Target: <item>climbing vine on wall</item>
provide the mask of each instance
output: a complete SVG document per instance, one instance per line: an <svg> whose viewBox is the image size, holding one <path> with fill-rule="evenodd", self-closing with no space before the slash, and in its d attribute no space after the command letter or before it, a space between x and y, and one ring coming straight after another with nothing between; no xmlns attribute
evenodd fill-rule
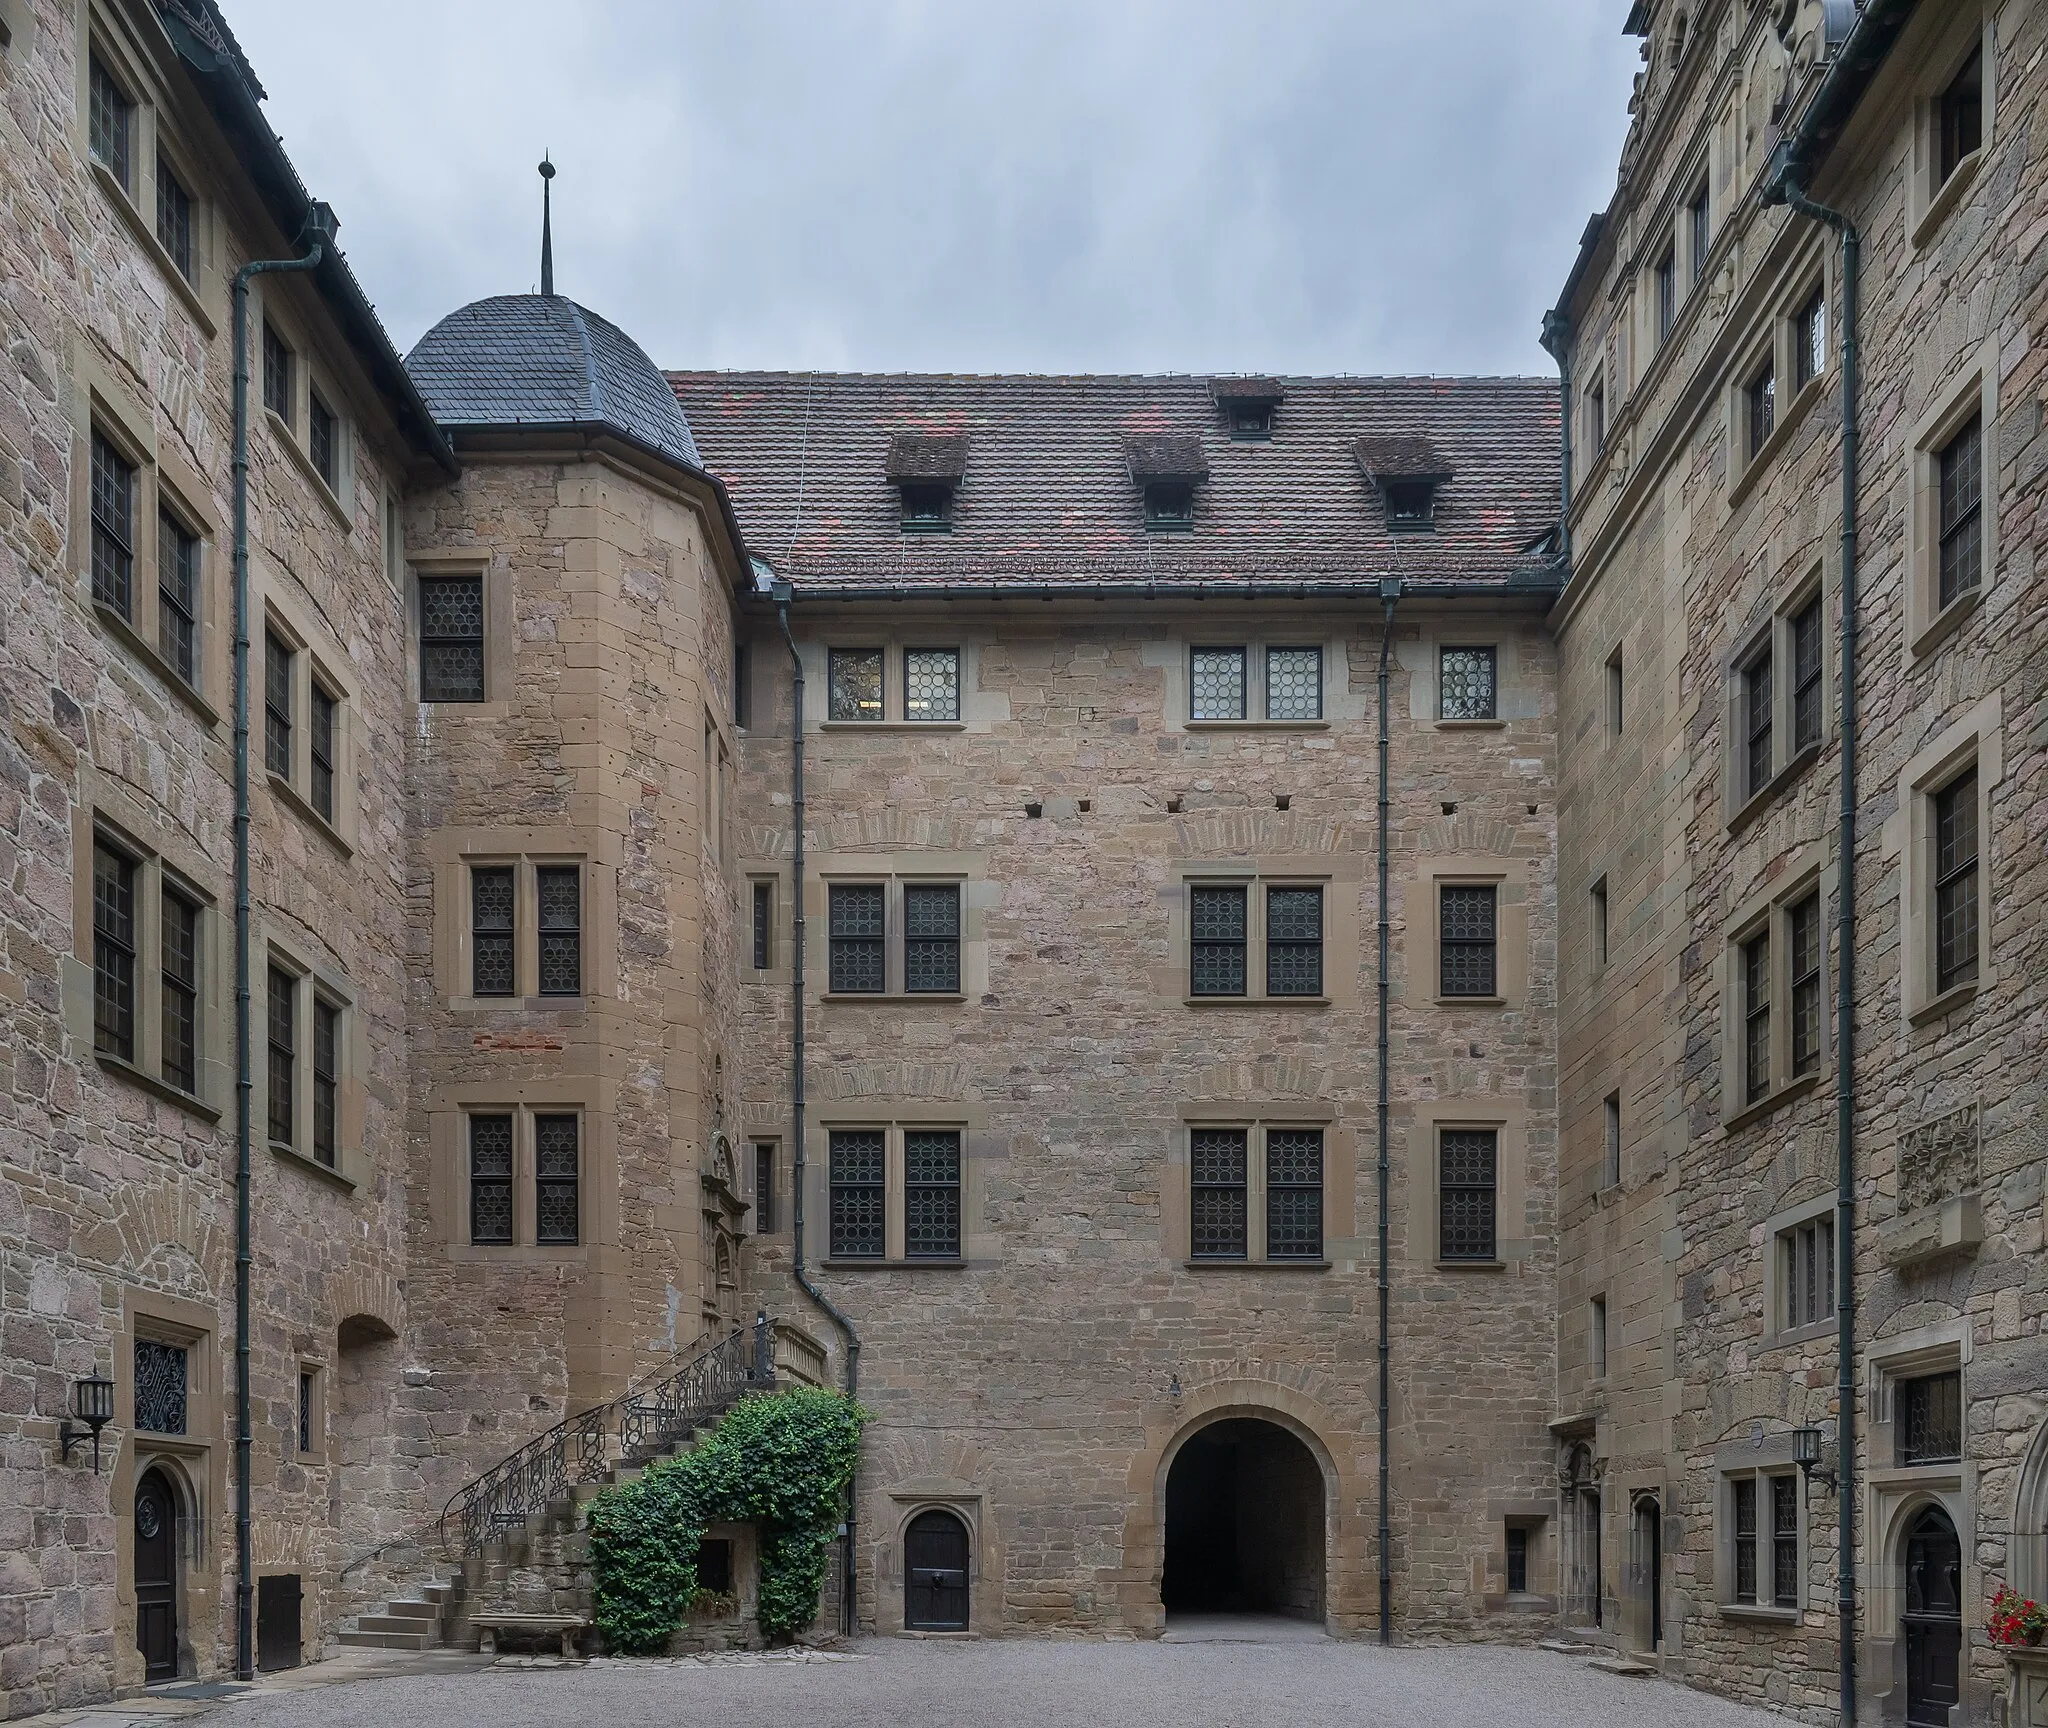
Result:
<svg viewBox="0 0 2048 1728"><path fill-rule="evenodd" d="M837 1531L868 1411L838 1392L820 1388L797 1388L743 1400L689 1453L651 1465L637 1480L610 1488L592 1502L588 1518L596 1623L610 1649L625 1654L657 1653L683 1622L696 1584L695 1557L708 1523L750 1522L758 1528L760 1554L757 1622L764 1639L783 1642L810 1625L816 1616L830 1543Z"/></svg>

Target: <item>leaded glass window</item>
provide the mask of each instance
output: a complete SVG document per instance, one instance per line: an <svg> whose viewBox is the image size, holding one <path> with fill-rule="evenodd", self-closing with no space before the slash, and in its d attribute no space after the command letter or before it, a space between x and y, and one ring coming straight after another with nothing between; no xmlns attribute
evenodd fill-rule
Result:
<svg viewBox="0 0 2048 1728"><path fill-rule="evenodd" d="M1974 50L1939 98L1937 115L1938 151L1936 187L1945 184L1965 159L1982 147L1983 63L1981 45Z"/></svg>
<svg viewBox="0 0 2048 1728"><path fill-rule="evenodd" d="M158 610L159 652L176 675L189 685L196 682L198 667L196 615L198 608L200 542L169 511L159 511L158 528L159 606Z"/></svg>
<svg viewBox="0 0 2048 1728"><path fill-rule="evenodd" d="M156 236L181 275L189 281L193 277L192 201L189 193L169 167L159 151L156 163Z"/></svg>
<svg viewBox="0 0 2048 1728"><path fill-rule="evenodd" d="M134 1345L134 1424L138 1430L167 1435L182 1435L188 1432L189 1351L186 1347L138 1337Z"/></svg>
<svg viewBox="0 0 2048 1728"><path fill-rule="evenodd" d="M1820 375L1827 363L1828 319L1827 304L1824 287L1816 287L1795 317L1793 335L1796 386L1802 387Z"/></svg>
<svg viewBox="0 0 2048 1728"><path fill-rule="evenodd" d="M879 721L884 718L883 695L883 652L879 649L832 649L828 655L828 718L833 721Z"/></svg>
<svg viewBox="0 0 2048 1728"><path fill-rule="evenodd" d="M482 702L485 698L483 581L480 575L420 578L421 642L421 700L428 702Z"/></svg>
<svg viewBox="0 0 2048 1728"><path fill-rule="evenodd" d="M135 1052L136 925L134 895L136 868L128 858L102 843L94 846L94 1021L96 1050L132 1062Z"/></svg>
<svg viewBox="0 0 2048 1728"><path fill-rule="evenodd" d="M1745 392L1747 427L1746 456L1753 460L1769 440L1775 425L1775 361L1766 363L1760 372L1753 377Z"/></svg>
<svg viewBox="0 0 2048 1728"><path fill-rule="evenodd" d="M829 1135L830 1215L829 1252L834 1258L882 1258L886 1252L886 1133L878 1130L832 1130Z"/></svg>
<svg viewBox="0 0 2048 1728"><path fill-rule="evenodd" d="M510 1245L513 1241L513 1117L509 1114L482 1114L469 1116L469 1183L470 1241L479 1245Z"/></svg>
<svg viewBox="0 0 2048 1728"><path fill-rule="evenodd" d="M1444 997L1493 997L1497 990L1497 889L1494 884L1466 885L1441 884L1439 888L1440 995Z"/></svg>
<svg viewBox="0 0 2048 1728"><path fill-rule="evenodd" d="M1248 1254L1247 1161L1248 1131L1239 1129L1194 1129L1190 1135L1191 1257L1195 1259L1244 1260Z"/></svg>
<svg viewBox="0 0 2048 1728"><path fill-rule="evenodd" d="M309 792L313 807L324 820L331 822L335 819L334 779L335 768L337 699L315 682L310 690L310 777Z"/></svg>
<svg viewBox="0 0 2048 1728"><path fill-rule="evenodd" d="M297 1447L300 1454L309 1454L314 1450L315 1424L314 1418L316 1377L314 1371L301 1369L298 1378Z"/></svg>
<svg viewBox="0 0 2048 1728"><path fill-rule="evenodd" d="M573 1245L579 1241L579 1117L571 1113L536 1114L535 1119L536 1242L551 1245Z"/></svg>
<svg viewBox="0 0 2048 1728"><path fill-rule="evenodd" d="M956 722L960 717L960 655L958 649L909 649L904 656L905 694L905 719L912 721Z"/></svg>
<svg viewBox="0 0 2048 1728"><path fill-rule="evenodd" d="M132 620L135 519L136 468L97 430L91 437L91 580L93 599L126 619Z"/></svg>
<svg viewBox="0 0 2048 1728"><path fill-rule="evenodd" d="M162 896L162 1065L164 1081L188 1093L196 1092L198 1049L198 907L167 887Z"/></svg>
<svg viewBox="0 0 2048 1728"><path fill-rule="evenodd" d="M960 890L958 884L909 884L904 889L904 989L908 992L958 993L961 986L960 953Z"/></svg>
<svg viewBox="0 0 2048 1728"><path fill-rule="evenodd" d="M885 923L886 892L884 885L834 883L829 886L828 913L830 956L829 989L834 993L882 993L886 988Z"/></svg>
<svg viewBox="0 0 2048 1728"><path fill-rule="evenodd" d="M1246 715L1246 654L1242 647L1195 648L1192 653L1191 682L1191 717L1196 720L1243 720Z"/></svg>
<svg viewBox="0 0 2048 1728"><path fill-rule="evenodd" d="M267 1053L267 1135L272 1143L290 1147L296 1139L297 978L274 965L267 972L266 1009Z"/></svg>
<svg viewBox="0 0 2048 1728"><path fill-rule="evenodd" d="M1732 1482L1733 1516L1734 1528L1733 1537L1735 1580L1734 1596L1738 1602L1753 1603L1757 1601L1758 1576L1757 1567L1757 1483L1755 1477L1745 1477Z"/></svg>
<svg viewBox="0 0 2048 1728"><path fill-rule="evenodd" d="M1898 1462L1901 1466L1958 1459L1962 1450L1962 1413L1959 1371L1953 1371L1901 1381L1895 1391L1894 1433Z"/></svg>
<svg viewBox="0 0 2048 1728"><path fill-rule="evenodd" d="M265 631L265 766L269 773L288 780L291 774L293 715L292 693L293 651L274 633Z"/></svg>
<svg viewBox="0 0 2048 1728"><path fill-rule="evenodd" d="M265 408L290 427L294 422L292 407L291 349L274 327L265 319L262 330L262 395Z"/></svg>
<svg viewBox="0 0 2048 1728"><path fill-rule="evenodd" d="M1782 1323L1787 1329L1820 1323L1830 1317L1835 1310L1834 1219L1824 1216L1786 1231L1780 1236L1785 1294Z"/></svg>
<svg viewBox="0 0 2048 1728"><path fill-rule="evenodd" d="M89 63L89 146L91 153L115 178L124 191L132 192L133 103L96 55Z"/></svg>
<svg viewBox="0 0 2048 1728"><path fill-rule="evenodd" d="M1791 988L1791 1070L1796 1077L1815 1071L1820 1065L1822 1050L1822 935L1818 894L1809 894L1793 905L1788 915Z"/></svg>
<svg viewBox="0 0 2048 1728"><path fill-rule="evenodd" d="M752 966L759 971L771 967L773 956L773 922L774 890L772 882L756 881L751 886L751 920Z"/></svg>
<svg viewBox="0 0 2048 1728"><path fill-rule="evenodd" d="M535 870L539 933L538 988L542 996L576 996L582 993L580 942L581 921L580 866L545 866Z"/></svg>
<svg viewBox="0 0 2048 1728"><path fill-rule="evenodd" d="M1938 452L1939 528L1939 601L1944 607L1981 584L1981 421L1975 416Z"/></svg>
<svg viewBox="0 0 2048 1728"><path fill-rule="evenodd" d="M338 1006L316 998L314 1002L313 1049L313 1155L319 1163L334 1169L338 1160L338 1071L341 1012Z"/></svg>
<svg viewBox="0 0 2048 1728"><path fill-rule="evenodd" d="M1496 650L1492 647L1447 647L1440 650L1440 717L1453 720L1496 719Z"/></svg>
<svg viewBox="0 0 2048 1728"><path fill-rule="evenodd" d="M1771 997L1771 943L1768 929L1740 945L1743 997L1743 1102L1754 1102L1765 1096L1770 1088Z"/></svg>
<svg viewBox="0 0 2048 1728"><path fill-rule="evenodd" d="M340 483L340 445L338 420L317 392L310 393L309 451L314 467L331 491L338 491Z"/></svg>
<svg viewBox="0 0 2048 1728"><path fill-rule="evenodd" d="M1321 996L1323 989L1323 889L1318 886L1272 886L1267 889L1266 991L1269 996Z"/></svg>
<svg viewBox="0 0 2048 1728"><path fill-rule="evenodd" d="M516 992L515 931L515 871L510 865L472 868L472 994L476 996L510 996Z"/></svg>
<svg viewBox="0 0 2048 1728"><path fill-rule="evenodd" d="M1934 799L1935 857L1935 967L1937 992L1976 981L1979 968L1979 929L1977 776L1974 767L1942 790Z"/></svg>
<svg viewBox="0 0 2048 1728"><path fill-rule="evenodd" d="M1247 887L1241 885L1223 886L1195 886L1190 889L1191 964L1190 993L1196 996L1243 996L1247 990Z"/></svg>
<svg viewBox="0 0 2048 1728"><path fill-rule="evenodd" d="M1802 751L1820 742L1823 725L1823 663L1821 602L1817 597L1794 617L1791 624L1793 689L1793 749Z"/></svg>
<svg viewBox="0 0 2048 1728"><path fill-rule="evenodd" d="M1770 1477L1772 1512L1772 1601L1778 1607L1795 1607L1798 1601L1798 1480L1786 1474Z"/></svg>
<svg viewBox="0 0 2048 1728"><path fill-rule="evenodd" d="M1497 1129L1442 1129L1439 1144L1439 1257L1445 1261L1496 1259Z"/></svg>
<svg viewBox="0 0 2048 1728"><path fill-rule="evenodd" d="M1320 648L1275 648L1266 651L1266 717L1271 720L1316 720L1322 718L1322 652Z"/></svg>
<svg viewBox="0 0 2048 1728"><path fill-rule="evenodd" d="M1321 1259L1323 1252L1323 1132L1319 1129L1268 1129L1267 1134L1267 1259Z"/></svg>
<svg viewBox="0 0 2048 1728"><path fill-rule="evenodd" d="M1766 650L1742 671L1744 746L1744 794L1755 795L1770 783L1773 763L1773 670L1770 652Z"/></svg>
<svg viewBox="0 0 2048 1728"><path fill-rule="evenodd" d="M961 1251L960 1212L961 1164L961 1136L958 1130L905 1130L904 1135L905 1201L905 1258L958 1258Z"/></svg>

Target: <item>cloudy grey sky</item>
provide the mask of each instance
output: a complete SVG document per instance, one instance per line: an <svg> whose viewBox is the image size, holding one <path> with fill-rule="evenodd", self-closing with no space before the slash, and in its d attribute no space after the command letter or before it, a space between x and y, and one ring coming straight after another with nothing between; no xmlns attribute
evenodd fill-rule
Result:
<svg viewBox="0 0 2048 1728"><path fill-rule="evenodd" d="M438 317L473 298L537 285L540 153L555 160L557 287L628 328L660 365L985 371L1539 372L1548 366L1534 332L1570 264L1585 217L1610 194L1637 51L1621 33L1624 0L561 0L371 0L331 7L300 0L225 0L228 17L270 93L269 115L312 190L338 208L343 245L403 351Z"/></svg>

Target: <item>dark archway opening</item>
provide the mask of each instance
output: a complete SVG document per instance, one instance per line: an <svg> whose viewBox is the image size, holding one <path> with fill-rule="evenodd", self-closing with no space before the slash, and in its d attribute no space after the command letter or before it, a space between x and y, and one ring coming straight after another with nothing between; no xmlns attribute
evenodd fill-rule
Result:
<svg viewBox="0 0 2048 1728"><path fill-rule="evenodd" d="M1326 1613L1326 1495L1323 1471L1308 1446L1285 1429L1258 1419L1228 1419L1201 1429L1181 1446L1167 1480L1162 1600L1169 1613L1272 1614L1321 1623Z"/></svg>
<svg viewBox="0 0 2048 1728"><path fill-rule="evenodd" d="M1920 1513L1907 1534L1902 1555L1905 1605L1902 1618L1907 1662L1907 1723L1915 1728L1946 1728L1952 1708L1960 1702L1961 1598L1961 1549L1955 1526L1941 1506L1930 1506Z"/></svg>

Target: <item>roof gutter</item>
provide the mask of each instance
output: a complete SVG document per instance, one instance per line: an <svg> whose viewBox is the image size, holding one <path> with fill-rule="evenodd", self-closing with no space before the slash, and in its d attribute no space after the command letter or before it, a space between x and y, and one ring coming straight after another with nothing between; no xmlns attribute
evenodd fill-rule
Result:
<svg viewBox="0 0 2048 1728"><path fill-rule="evenodd" d="M1090 600L1206 601L1355 599L1378 605L1383 601L1385 579L1379 577L1316 581L1271 579L1196 581L1183 585L1151 579L1047 583L994 577L974 582L841 582L825 580L799 586L805 603L902 601L979 602ZM1532 574L1499 580L1462 582L1399 577L1400 596L1405 600L1524 599L1545 603L1554 601L1563 588L1562 571L1548 564Z"/></svg>
<svg viewBox="0 0 2048 1728"><path fill-rule="evenodd" d="M1772 202L1772 190L1785 186L1807 187L1899 37L1918 0L1865 0L1854 24L1833 55L1817 89L1805 107L1796 126L1779 145L1765 201Z"/></svg>
<svg viewBox="0 0 2048 1728"><path fill-rule="evenodd" d="M1571 556L1572 454L1571 433L1572 409L1571 358L1575 323L1572 313L1573 301L1605 234L1607 212L1592 214L1583 230L1578 252L1554 307L1544 314L1539 341L1558 366L1560 383L1560 509L1558 533L1558 561L1560 570L1568 576Z"/></svg>

